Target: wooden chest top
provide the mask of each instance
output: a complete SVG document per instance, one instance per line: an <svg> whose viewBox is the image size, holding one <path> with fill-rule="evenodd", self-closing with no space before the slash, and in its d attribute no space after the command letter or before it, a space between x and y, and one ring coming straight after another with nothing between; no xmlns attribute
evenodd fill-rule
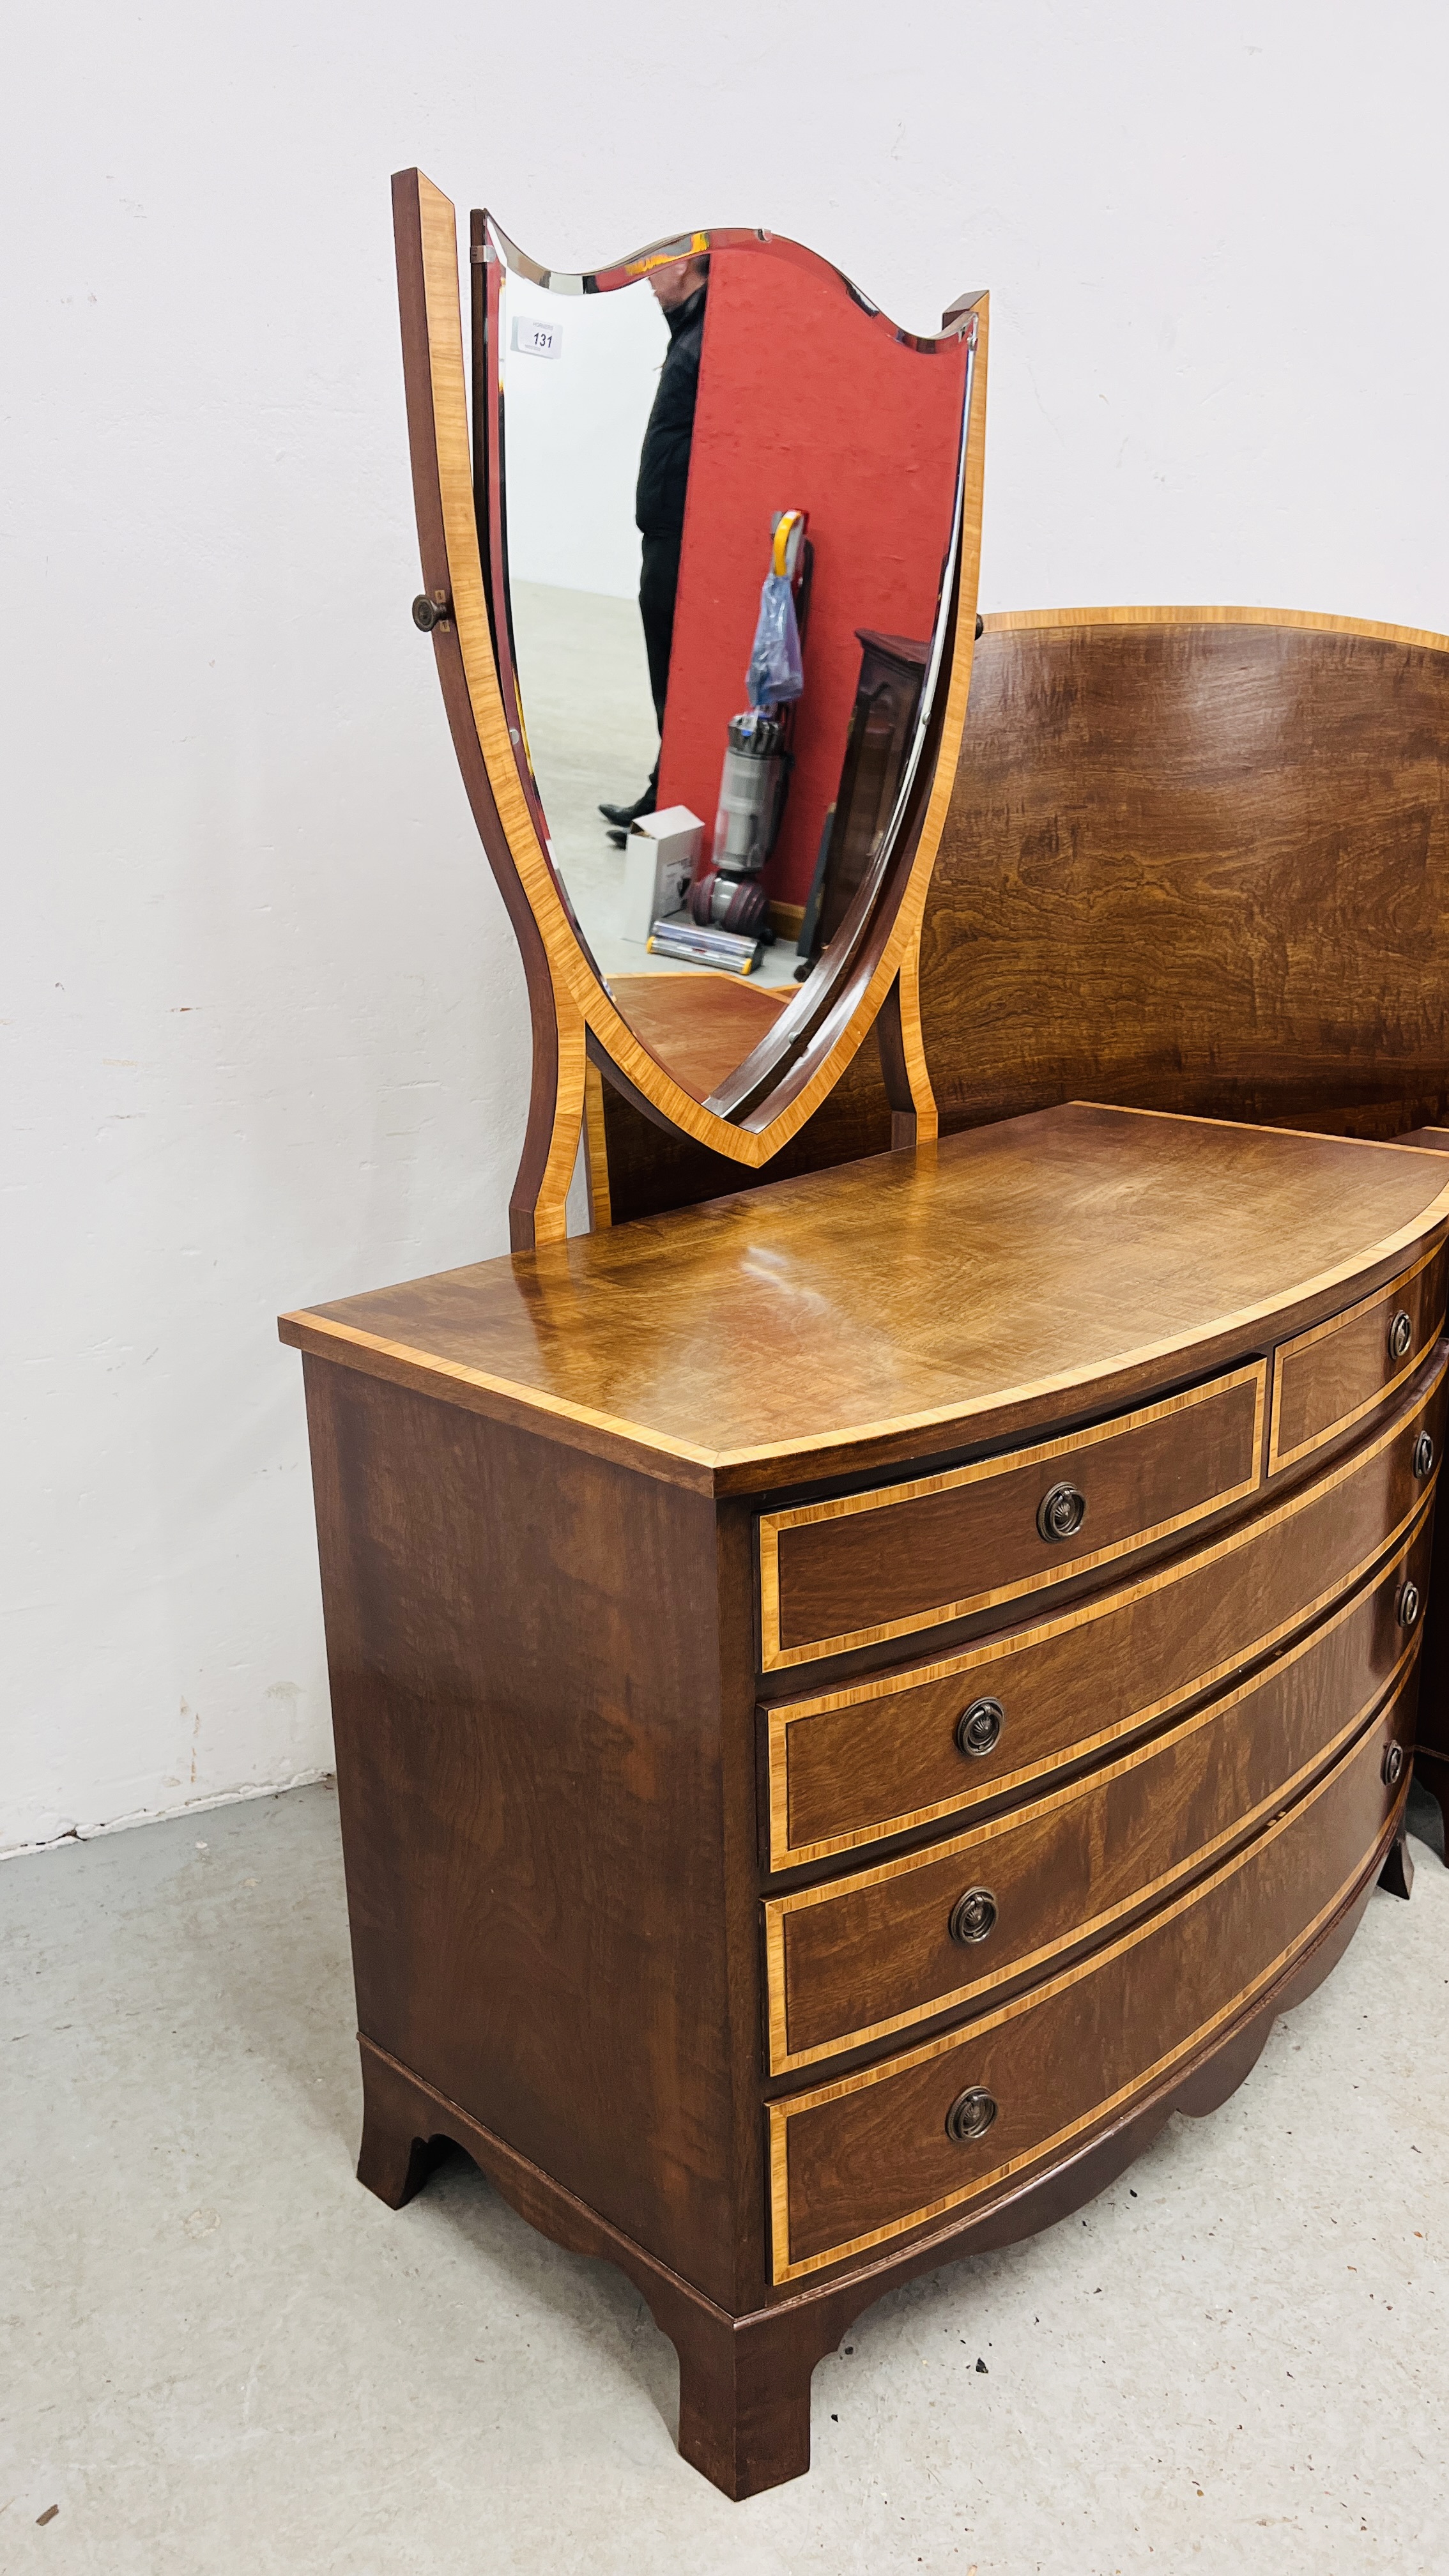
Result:
<svg viewBox="0 0 1449 2576"><path fill-rule="evenodd" d="M666 1216L306 1309L282 1319L282 1338L310 1352L402 1382L708 1494L757 1493L993 1440L1222 1365L1242 1351L1311 1326L1401 1265L1405 1250L1449 1223L1449 1186L1442 1157L1411 1148L1071 1103L915 1149L745 1192Z"/></svg>

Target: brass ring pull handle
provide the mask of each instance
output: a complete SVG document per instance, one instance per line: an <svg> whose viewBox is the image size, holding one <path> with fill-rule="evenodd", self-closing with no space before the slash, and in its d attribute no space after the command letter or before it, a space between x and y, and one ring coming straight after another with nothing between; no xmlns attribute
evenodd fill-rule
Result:
<svg viewBox="0 0 1449 2576"><path fill-rule="evenodd" d="M1001 1735L1005 1714L1001 1701L991 1697L982 1697L972 1702L960 1715L955 1730L955 1740L958 1748L964 1755L981 1758L993 1751Z"/></svg>
<svg viewBox="0 0 1449 2576"><path fill-rule="evenodd" d="M1410 1632L1417 1624L1422 1605L1420 1592L1416 1584L1409 1580L1402 1587L1396 1600L1396 1616L1400 1626Z"/></svg>
<svg viewBox="0 0 1449 2576"><path fill-rule="evenodd" d="M1069 1484L1063 1483L1053 1487L1042 1500L1037 1513L1037 1528L1042 1539L1047 1542L1061 1542L1075 1535L1081 1528L1086 1516L1086 1500L1080 1490Z"/></svg>
<svg viewBox="0 0 1449 2576"><path fill-rule="evenodd" d="M1382 1777L1385 1785L1391 1789L1396 1787L1402 1777L1405 1766L1405 1755L1402 1745L1392 1741L1385 1749L1382 1765Z"/></svg>
<svg viewBox="0 0 1449 2576"><path fill-rule="evenodd" d="M1411 1319L1407 1312L1401 1309L1394 1314L1389 1329L1389 1348L1394 1359L1401 1360L1407 1356L1413 1342L1413 1328Z"/></svg>
<svg viewBox="0 0 1449 2576"><path fill-rule="evenodd" d="M1416 1478L1422 1480L1428 1477L1434 1464L1434 1444L1430 1434L1426 1431L1420 1433L1416 1441L1413 1454L1413 1471Z"/></svg>
<svg viewBox="0 0 1449 2576"><path fill-rule="evenodd" d="M994 1928L998 1913L997 1902L992 1892L978 1885L968 1890L959 1897L950 1914L948 1927L951 1939L968 1947L985 1940Z"/></svg>
<svg viewBox="0 0 1449 2576"><path fill-rule="evenodd" d="M431 595L419 594L412 602L412 616L414 624L420 631L429 632L439 627L447 628L451 625L452 613L451 603L446 592L438 591Z"/></svg>
<svg viewBox="0 0 1449 2576"><path fill-rule="evenodd" d="M981 2087L971 2087L959 2094L948 2110L945 2122L946 2135L955 2143L969 2144L983 2137L997 2116L998 2105L990 2093Z"/></svg>

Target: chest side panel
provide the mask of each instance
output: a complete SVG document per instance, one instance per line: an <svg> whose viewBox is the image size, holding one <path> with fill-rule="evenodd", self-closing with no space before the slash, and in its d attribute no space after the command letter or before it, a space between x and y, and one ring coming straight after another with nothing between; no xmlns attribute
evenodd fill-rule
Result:
<svg viewBox="0 0 1449 2576"><path fill-rule="evenodd" d="M713 1510L697 1498L400 1388L311 1360L308 1393L359 2022L364 2034L714 2296L730 2281L730 2118ZM677 1597L693 1601L690 1618L670 1615Z"/></svg>

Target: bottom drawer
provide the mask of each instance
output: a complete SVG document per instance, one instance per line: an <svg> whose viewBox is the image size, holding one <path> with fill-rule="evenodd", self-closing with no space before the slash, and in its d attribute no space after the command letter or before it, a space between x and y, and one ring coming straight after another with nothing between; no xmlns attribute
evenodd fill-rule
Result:
<svg viewBox="0 0 1449 2576"><path fill-rule="evenodd" d="M774 2280L780 2284L839 2262L1004 2189L1031 2168L1074 2151L1144 2094L1209 2050L1216 2035L1245 2012L1346 1900L1403 1788L1385 1781L1387 1747L1411 1738L1412 1678L1346 1755L1303 1800L1214 1873L1111 1945L995 2013L905 2054L769 2108Z"/></svg>

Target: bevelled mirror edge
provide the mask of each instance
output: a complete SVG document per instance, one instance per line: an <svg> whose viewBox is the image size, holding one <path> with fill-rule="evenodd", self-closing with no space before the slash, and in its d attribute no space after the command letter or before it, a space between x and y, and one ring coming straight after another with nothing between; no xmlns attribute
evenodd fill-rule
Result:
<svg viewBox="0 0 1449 2576"><path fill-rule="evenodd" d="M470 422L454 207L419 171L402 172L393 182L408 421L424 589L416 606L431 635L449 724L472 812L523 954L533 1025L533 1082L523 1152L509 1208L515 1250L562 1238L584 1113L586 1057L654 1122L753 1170L772 1160L825 1099L888 1004L879 1039L900 1142L935 1134L935 1113L919 1038L916 971L921 915L960 745L974 644L981 519L988 305L985 293L958 300L944 319L972 344L962 414L951 576L938 621L935 686L902 802L896 864L881 871L832 972L817 964L782 1016L790 1025L783 1061L738 1066L731 1115L685 1088L630 1028L593 961L550 858L505 682L513 672L494 635L507 595L479 520L477 404ZM477 318L483 262L478 218L470 227L470 307ZM595 1192L596 1220L607 1222L607 1191ZM817 255L790 244L801 260L826 268ZM668 241L635 261L675 249ZM864 313L879 312L851 289Z"/></svg>

